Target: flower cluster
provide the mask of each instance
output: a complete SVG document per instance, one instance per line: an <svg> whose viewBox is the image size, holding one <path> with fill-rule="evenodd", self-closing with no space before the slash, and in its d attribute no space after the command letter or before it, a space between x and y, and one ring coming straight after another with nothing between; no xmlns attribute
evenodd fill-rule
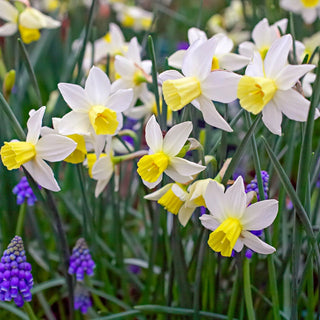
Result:
<svg viewBox="0 0 320 320"><path fill-rule="evenodd" d="M89 276L91 276L94 274L93 269L95 268L95 264L91 257L87 244L84 238L79 238L77 241L75 246L72 251L72 255L70 257L69 271L68 269L69 274L75 274L76 276L77 281L83 281L85 273Z"/></svg>
<svg viewBox="0 0 320 320"><path fill-rule="evenodd" d="M264 199L268 199L268 193L269 179L269 175L265 170L261 171L261 177L263 182L264 194ZM254 191L257 195L258 202L259 200L260 202L259 187L258 189L257 177L255 177L246 187L246 192Z"/></svg>
<svg viewBox="0 0 320 320"><path fill-rule="evenodd" d="M29 206L33 206L37 199L33 192L32 188L30 186L26 177L24 177L26 176L22 177L18 184L13 188L13 193L17 195L17 204L20 205L26 200L28 205ZM39 188L41 188L40 185Z"/></svg>
<svg viewBox="0 0 320 320"><path fill-rule="evenodd" d="M4 253L1 259L0 266L0 300L5 301L14 301L18 307L22 307L25 301L29 302L32 298L31 290L33 286L33 278L31 272L31 266L26 260L25 252L22 239L18 236L15 236L10 243Z"/></svg>
<svg viewBox="0 0 320 320"><path fill-rule="evenodd" d="M90 296L88 291L85 287L78 283L77 284L75 289L74 302L74 309L77 310L81 310L79 311L83 314L86 314L88 310L92 305L92 300L91 302Z"/></svg>

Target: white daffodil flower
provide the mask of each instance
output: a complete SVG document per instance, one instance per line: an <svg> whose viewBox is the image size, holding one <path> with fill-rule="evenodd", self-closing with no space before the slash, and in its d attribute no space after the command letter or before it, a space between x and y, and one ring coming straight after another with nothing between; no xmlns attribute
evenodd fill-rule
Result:
<svg viewBox="0 0 320 320"><path fill-rule="evenodd" d="M141 61L140 51L140 47L138 43L135 37L130 41L127 51L124 56L117 55L115 59L115 70L117 79L112 85L112 92L116 91L120 89L126 89L133 88L134 96L132 100L131 106L133 106L142 93L147 87L147 82L151 82L151 67L152 65L150 60Z"/></svg>
<svg viewBox="0 0 320 320"><path fill-rule="evenodd" d="M302 84L302 89L305 96L306 97L311 97L313 91L312 89L312 85L314 82L316 78L316 75L314 73L310 72L303 77Z"/></svg>
<svg viewBox="0 0 320 320"><path fill-rule="evenodd" d="M31 7L26 7L20 14L17 8L12 5L7 1L0 0L0 18L8 22L0 27L0 36L10 36L14 34L19 30L23 42L27 43L27 44L33 41L37 41L40 37L40 33L39 30L43 28L51 29L59 27L61 24L60 22L50 17L43 14L36 9Z"/></svg>
<svg viewBox="0 0 320 320"><path fill-rule="evenodd" d="M202 112L205 122L213 126L229 132L233 130L229 125L217 111L212 101L217 91L225 91L224 87L214 80L214 74L219 71L211 72L212 67L213 56L218 43L214 37L204 42L196 41L190 46L185 55L182 67L182 74L174 70L169 70L161 73L159 77L162 82L162 88L165 101L171 110L176 111L181 109L189 103L191 103ZM232 86L238 83L240 76L228 71L228 86ZM232 102L236 99L236 95L231 95L227 97L224 95L224 99L219 101L226 103Z"/></svg>
<svg viewBox="0 0 320 320"><path fill-rule="evenodd" d="M46 108L45 105L36 111L32 110L29 112L30 117L27 123L28 131L26 141L20 141L14 140L10 142L5 142L0 151L3 164L7 167L8 170L17 169L23 166L38 184L47 189L53 191L59 191L60 189L54 177L52 170L44 160L52 162L60 161L64 160L67 156L73 152L77 145L72 139L55 134L48 134L39 139L43 116Z"/></svg>
<svg viewBox="0 0 320 320"><path fill-rule="evenodd" d="M146 126L145 133L146 141L150 149L149 154L144 156L139 160L137 172L141 177L145 185L151 189L160 183L164 172L175 181L182 183L186 183L193 179L193 175L197 174L205 169L207 167L189 161L177 156L183 147L189 136L192 130L192 124L190 121L181 123L172 127L163 138L162 131L153 114Z"/></svg>
<svg viewBox="0 0 320 320"><path fill-rule="evenodd" d="M283 9L294 12L294 13L301 14L304 21L308 24L310 24L314 22L320 15L320 1L318 0L281 0L280 5Z"/></svg>
<svg viewBox="0 0 320 320"><path fill-rule="evenodd" d="M255 26L253 30L251 35L253 42L246 41L241 43L239 46L239 53L252 59L256 51L260 53L263 60L265 57L267 52L274 41L281 37L280 30L284 34L287 28L288 19L283 19L277 22L270 26L268 21L265 17Z"/></svg>
<svg viewBox="0 0 320 320"><path fill-rule="evenodd" d="M288 65L287 58L292 45L292 39L290 35L286 35L273 42L263 61L259 53L255 53L253 61L247 68L244 76L240 79L235 87L231 86L228 80L228 74L222 71L216 75L215 80L225 87L225 91L214 92L213 99L218 101L236 93L240 101L241 107L254 114L262 113L262 120L269 130L274 134L281 135L282 112L290 119L303 122L307 120L310 103L307 99L293 88L300 78L315 67L314 65ZM319 112L317 109L315 117L319 117Z"/></svg>
<svg viewBox="0 0 320 320"><path fill-rule="evenodd" d="M100 69L96 67L92 67L87 78L84 89L78 85L66 83L59 83L58 87L64 99L72 110L61 119L59 126L61 134L81 134L114 135L122 128L123 117L122 112L129 108L132 100L133 93L131 89L119 90L110 95L111 85L108 76Z"/></svg>
<svg viewBox="0 0 320 320"><path fill-rule="evenodd" d="M205 202L211 214L205 214L200 217L201 222L204 227L212 231L209 237L208 244L215 252L220 252L222 256L230 257L233 249L240 253L244 245L256 252L263 254L272 254L276 249L264 242L250 231L262 230L270 225L276 217L278 210L278 201L273 199L266 200L257 202L248 206L247 198L242 177L240 176L231 187L224 192L224 186L214 181L209 181L205 195Z"/></svg>
<svg viewBox="0 0 320 320"><path fill-rule="evenodd" d="M248 64L250 60L248 57L239 55L231 52L233 48L233 41L224 34L220 33L215 35L210 39L215 39L215 45L213 49L213 56L211 70L220 69L224 69L230 71L235 71L240 69L244 67ZM197 41L199 41L199 44L207 41L207 37L205 33L201 30L196 28L190 28L188 31L188 37L190 46ZM173 67L178 69L182 69L183 60L187 50L179 50L168 58L168 64Z"/></svg>

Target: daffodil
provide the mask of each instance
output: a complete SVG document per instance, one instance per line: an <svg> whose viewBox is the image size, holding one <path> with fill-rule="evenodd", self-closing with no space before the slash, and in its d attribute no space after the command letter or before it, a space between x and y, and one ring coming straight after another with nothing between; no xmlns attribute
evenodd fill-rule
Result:
<svg viewBox="0 0 320 320"><path fill-rule="evenodd" d="M0 151L3 164L7 167L8 170L17 169L23 166L38 184L47 189L54 191L59 191L60 189L54 177L52 170L44 160L52 162L61 161L73 152L77 145L72 139L55 134L49 134L39 139L43 116L46 108L42 106L38 111L31 110L29 114L30 116L27 123L28 131L26 141L20 141L14 140L10 142L5 142Z"/></svg>
<svg viewBox="0 0 320 320"><path fill-rule="evenodd" d="M162 180L163 172L165 173L176 182L183 183L193 180L192 176L204 170L205 166L194 163L177 156L183 147L189 136L192 130L192 124L190 121L181 123L172 127L163 138L161 129L155 118L154 114L146 124L145 135L146 141L150 149L149 154L142 157L138 163L138 173L147 187L152 188L159 184Z"/></svg>
<svg viewBox="0 0 320 320"><path fill-rule="evenodd" d="M305 97L293 88L299 79L305 74L314 68L314 65L288 65L287 58L292 45L292 39L290 35L286 35L273 42L263 61L259 53L255 53L253 61L247 68L244 76L240 79L235 87L231 86L228 80L228 74L221 73L215 78L226 90L219 92L223 97L213 97L218 101L225 96L225 98L236 93L240 101L241 107L254 114L262 113L262 120L269 130L274 134L281 135L281 131L282 113L292 120L299 121L306 121L308 114L310 103ZM316 118L320 112L316 109Z"/></svg>
<svg viewBox="0 0 320 320"><path fill-rule="evenodd" d="M314 22L320 15L320 1L318 0L281 0L280 2L280 6L286 10L291 11L298 14L301 14L304 21L308 24L310 24Z"/></svg>
<svg viewBox="0 0 320 320"><path fill-rule="evenodd" d="M277 22L270 26L268 21L265 17L255 26L252 32L252 38L253 42L246 41L241 43L239 46L239 53L252 59L255 51L259 52L263 60L265 57L267 52L274 41L281 37L279 29L280 29L283 35L286 32L288 20L287 19L283 19Z"/></svg>
<svg viewBox="0 0 320 320"><path fill-rule="evenodd" d="M250 60L248 57L237 54L231 52L233 48L233 41L224 34L220 33L215 35L210 39L214 39L215 45L213 48L213 56L212 61L211 70L220 69L224 69L229 71L233 71L238 70L244 67L248 64ZM198 41L201 43L207 41L207 37L205 33L201 30L196 28L190 28L188 32L188 36L190 45ZM184 57L187 50L179 50L168 58L169 65L175 68L181 69Z"/></svg>
<svg viewBox="0 0 320 320"><path fill-rule="evenodd" d="M42 13L36 9L31 7L26 7L20 14L17 8L12 5L7 1L3 0L0 0L0 18L8 22L0 27L0 36L10 36L14 34L19 30L21 37L23 42L27 43L27 44L33 41L37 41L40 37L40 33L39 30L44 28L51 29L59 27L61 24L60 22Z"/></svg>
<svg viewBox="0 0 320 320"><path fill-rule="evenodd" d="M240 176L231 187L224 192L224 186L215 181L209 181L205 195L205 203L211 214L205 214L200 217L201 222L204 227L212 231L209 236L208 245L215 251L226 257L230 257L233 249L239 253L244 245L256 252L263 254L272 254L276 249L264 242L250 231L255 231L263 229L269 226L274 220L278 211L278 201L273 199L266 200L257 202L248 206L251 199L250 195L246 195L242 177Z"/></svg>
<svg viewBox="0 0 320 320"><path fill-rule="evenodd" d="M81 134L114 135L122 128L122 112L130 106L133 94L131 89L119 90L110 95L111 85L108 76L100 69L96 67L92 67L87 78L84 89L78 85L66 83L59 83L58 87L64 99L72 110L63 117L59 125L61 134Z"/></svg>
<svg viewBox="0 0 320 320"><path fill-rule="evenodd" d="M180 110L185 106L190 103L202 112L205 122L211 125L229 132L233 130L229 125L217 111L212 101L215 94L225 90L214 78L217 71L211 72L214 50L217 45L215 38L212 38L204 42L197 41L190 46L185 55L182 67L182 74L174 70L169 70L161 73L159 77L162 82L162 87L164 98L168 106L174 111ZM239 76L230 72L228 73L228 86L232 86L236 84ZM225 96L222 102L229 103L237 98L234 94L229 96Z"/></svg>
<svg viewBox="0 0 320 320"><path fill-rule="evenodd" d="M141 96L141 94L147 87L147 83L151 81L151 60L146 60L142 61L140 53L140 47L136 38L135 37L130 40L127 52L123 56L117 55L115 59L115 68L116 76L117 80L112 84L112 92L121 89L126 89L130 88L134 91L134 96L132 100L132 106L136 103L137 99Z"/></svg>

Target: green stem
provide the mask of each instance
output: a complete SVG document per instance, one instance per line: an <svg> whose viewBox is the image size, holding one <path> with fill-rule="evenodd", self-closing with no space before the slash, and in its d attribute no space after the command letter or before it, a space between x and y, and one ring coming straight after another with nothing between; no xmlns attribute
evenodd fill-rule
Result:
<svg viewBox="0 0 320 320"><path fill-rule="evenodd" d="M19 236L22 236L23 229L24 223L26 212L27 205L25 201L21 204L19 211L18 219L16 227L16 231L15 234Z"/></svg>
<svg viewBox="0 0 320 320"><path fill-rule="evenodd" d="M236 268L235 276L230 301L228 308L228 314L227 312L228 320L232 320L234 315L235 309L238 302L238 296L240 281L238 280L240 280L238 276L238 268Z"/></svg>
<svg viewBox="0 0 320 320"><path fill-rule="evenodd" d="M243 270L244 290L244 295L247 312L248 320L255 320L255 314L253 306L252 295L251 290L250 271L250 259L245 259L243 265Z"/></svg>
<svg viewBox="0 0 320 320"><path fill-rule="evenodd" d="M34 312L29 302L25 302L24 304L24 308L28 315L30 320L38 320L38 319L34 313Z"/></svg>

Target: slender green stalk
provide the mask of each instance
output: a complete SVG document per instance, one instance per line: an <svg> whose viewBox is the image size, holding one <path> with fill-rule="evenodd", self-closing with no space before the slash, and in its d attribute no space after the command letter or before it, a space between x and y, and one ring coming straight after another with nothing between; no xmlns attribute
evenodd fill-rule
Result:
<svg viewBox="0 0 320 320"><path fill-rule="evenodd" d="M42 106L42 100L40 91L37 79L36 80L36 76L27 52L26 48L21 39L18 39L19 48L23 59L25 63L28 73L35 91L37 98L38 101L37 102L39 107Z"/></svg>
<svg viewBox="0 0 320 320"><path fill-rule="evenodd" d="M20 206L18 218L15 234L19 236L22 236L23 229L24 223L26 212L27 205L25 201L20 205Z"/></svg>
<svg viewBox="0 0 320 320"><path fill-rule="evenodd" d="M236 269L233 286L230 300L228 308L228 314L227 312L228 320L232 320L234 316L235 309L238 303L238 295L240 282L238 276L238 268L236 268Z"/></svg>
<svg viewBox="0 0 320 320"><path fill-rule="evenodd" d="M30 320L38 320L38 319L34 313L34 312L29 302L25 302L24 307L25 310L28 314Z"/></svg>
<svg viewBox="0 0 320 320"><path fill-rule="evenodd" d="M251 289L250 272L250 259L244 259L243 268L244 291L245 304L246 304L248 320L255 320L255 314L253 305Z"/></svg>
<svg viewBox="0 0 320 320"><path fill-rule="evenodd" d="M0 102L2 109L5 113L9 120L19 140L24 140L26 139L26 135L20 124L11 108L5 99L2 93L0 91Z"/></svg>

